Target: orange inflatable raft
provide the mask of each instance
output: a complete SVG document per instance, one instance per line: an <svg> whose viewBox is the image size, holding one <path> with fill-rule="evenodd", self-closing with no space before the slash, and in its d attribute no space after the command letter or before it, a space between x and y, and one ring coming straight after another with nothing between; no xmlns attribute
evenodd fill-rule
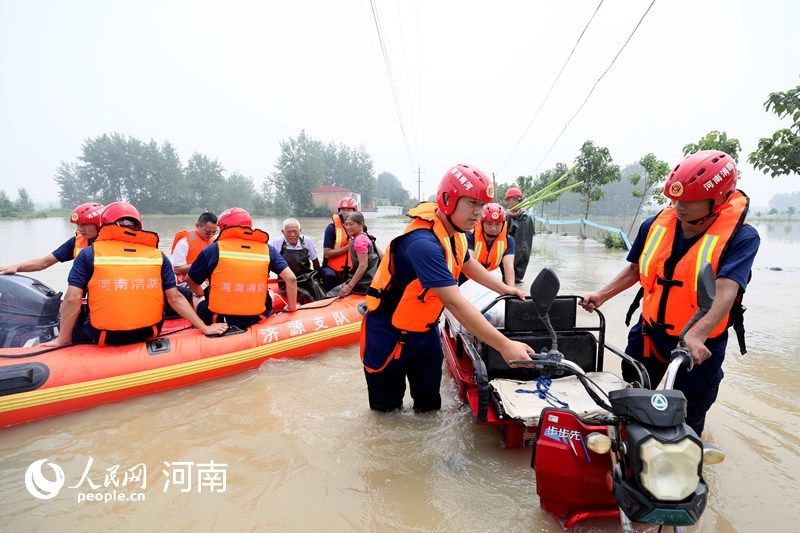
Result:
<svg viewBox="0 0 800 533"><path fill-rule="evenodd" d="M159 338L149 342L117 347L86 345L76 345L55 349L39 351L35 348L0 348L0 428L136 396L184 386L257 367L270 358L297 358L309 356L328 349L357 342L362 318L358 308L364 296L352 295L340 300L328 300L307 304L293 313L276 313L244 331L214 338L206 337L182 319L167 320Z"/></svg>

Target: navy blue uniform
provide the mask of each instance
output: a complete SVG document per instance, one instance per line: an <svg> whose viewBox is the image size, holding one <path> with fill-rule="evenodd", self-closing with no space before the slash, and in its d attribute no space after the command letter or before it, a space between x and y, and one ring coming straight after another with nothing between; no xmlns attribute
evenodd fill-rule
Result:
<svg viewBox="0 0 800 533"><path fill-rule="evenodd" d="M75 259L74 252L76 242L76 238L77 237L73 236L51 253L59 262L66 262Z"/></svg>
<svg viewBox="0 0 800 533"><path fill-rule="evenodd" d="M366 314L364 327L369 329L362 355L364 367L375 370L382 369L376 372L365 371L371 409L389 411L401 408L408 376L414 410L419 411L438 410L441 406L440 389L443 355L437 327L422 333L407 333L398 357L388 361L401 338L401 333L391 325L391 315L376 309ZM394 279L400 284L405 284L418 278L424 288L435 288L453 286L456 282L446 265L444 250L432 232L423 229L399 237L394 246ZM466 251L465 261L470 257Z"/></svg>
<svg viewBox="0 0 800 533"><path fill-rule="evenodd" d="M211 276L219 261L219 245L215 242L204 247L189 269L188 275L195 284L200 285ZM277 275L288 267L288 263L272 245L268 245L269 257L269 270ZM259 321L260 316L226 315L218 320L240 327L246 327ZM197 305L197 315L207 324L211 324L213 320L213 314L208 308L207 299ZM267 295L265 316L271 311L272 303L268 293Z"/></svg>
<svg viewBox="0 0 800 533"><path fill-rule="evenodd" d="M716 399L720 383L724 376L722 368L728 337L727 329L723 334L706 340L705 344L712 354L709 358L690 372L681 371L676 377L675 388L683 392L688 401L686 422L700 435L704 427L706 413ZM717 277L730 279L738 283L742 290L746 288L750 273L761 240L755 228L745 224L732 235L720 260ZM660 382L666 370L666 365L655 358L644 356L643 324L641 319L630 329L626 353L645 364L654 387ZM668 360L670 352L677 347L678 337L648 330L647 335L651 338L659 354ZM643 222L626 260L632 263L638 263L650 228L654 220L654 215ZM683 237L680 223L677 223L675 239L675 252L682 257L704 234L688 238ZM639 377L630 365L623 364L623 378L629 382Z"/></svg>
<svg viewBox="0 0 800 533"><path fill-rule="evenodd" d="M94 248L90 246L80 251L73 264L68 276L68 285L82 290L86 293L89 281L94 272ZM89 315L86 309L83 309L76 322L73 333L73 343L86 342L99 343L100 331L90 324ZM152 328L149 327L120 332L107 332L106 343L110 345L118 345L138 342L151 337L153 333ZM161 270L162 288L165 291L176 286L175 276L170 260L162 253L162 263ZM159 332L162 324L158 323L157 327Z"/></svg>

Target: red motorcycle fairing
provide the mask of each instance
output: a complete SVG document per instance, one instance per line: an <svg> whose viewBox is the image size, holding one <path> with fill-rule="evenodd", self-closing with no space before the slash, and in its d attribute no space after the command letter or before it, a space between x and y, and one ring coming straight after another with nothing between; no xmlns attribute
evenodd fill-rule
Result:
<svg viewBox="0 0 800 533"><path fill-rule="evenodd" d="M588 449L586 442L587 436L593 432L606 434L607 426L585 421L569 409L546 408L542 412L533 449L531 465L535 472L536 488L543 508L565 520L565 527L571 527L581 521L589 519L619 517L618 505L612 494L611 474L612 468L610 454L598 454Z"/></svg>

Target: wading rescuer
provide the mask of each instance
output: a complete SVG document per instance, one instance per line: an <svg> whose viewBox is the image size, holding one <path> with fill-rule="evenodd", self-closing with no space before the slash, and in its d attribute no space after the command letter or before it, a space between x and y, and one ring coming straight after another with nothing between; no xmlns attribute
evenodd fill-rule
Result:
<svg viewBox="0 0 800 533"><path fill-rule="evenodd" d="M92 245L79 251L68 277L68 287L60 312L60 333L57 339L41 346L59 346L80 342L88 342L103 345L120 345L143 341L157 336L163 323L164 295L176 312L205 334L219 334L228 329L226 325L207 326L203 323L183 296L175 289L175 278L171 263L158 248L158 237L156 233L142 230L141 217L135 207L125 202L113 202L103 209L100 230ZM82 297L88 292L88 316L81 313Z"/></svg>
<svg viewBox="0 0 800 533"><path fill-rule="evenodd" d="M344 226L345 217L348 213L358 211L357 201L351 197L342 197L337 204L337 213L332 214L332 222L326 227L323 242L323 264L320 272L325 290L328 291L346 281L352 266L349 261L350 248L348 247L349 237Z"/></svg>
<svg viewBox="0 0 800 533"><path fill-rule="evenodd" d="M274 272L285 282L288 302L286 312L296 311L297 291L296 277L280 254L268 244L269 238L267 232L252 228L252 218L246 210L235 207L223 211L218 218L220 233L215 242L205 247L190 268L187 282L195 297L200 300L197 305L197 313L207 324L223 322L243 328L256 323L271 311L271 302L268 289L269 271ZM201 284L208 279L209 283L205 299Z"/></svg>
<svg viewBox="0 0 800 533"><path fill-rule="evenodd" d="M46 269L58 262L65 262L73 260L83 248L87 247L97 236L100 227L101 216L104 206L98 203L91 202L78 205L70 214L70 221L77 226L76 234L51 253L43 257L0 268L0 274L14 274L20 272L34 272Z"/></svg>
<svg viewBox="0 0 800 533"><path fill-rule="evenodd" d="M468 245L472 257L480 263L486 270L491 271L501 267L504 282L508 285L514 285L515 281L514 272L515 248L515 239L508 234L505 212L498 203L489 203L484 206L479 223L475 225L474 231L466 233ZM459 285L466 281L467 277L462 273L459 279Z"/></svg>
<svg viewBox="0 0 800 533"><path fill-rule="evenodd" d="M532 248L532 241L535 234L535 229L534 222L530 215L524 210L515 210L514 208L523 200L524 196L522 190L517 187L510 187L506 192L504 198L506 206L509 211L507 216L508 224L508 234L514 238L517 249L515 255L514 263L515 277L515 283L522 283L525 274L530 260Z"/></svg>
<svg viewBox="0 0 800 533"><path fill-rule="evenodd" d="M474 167L460 164L447 171L439 186L436 203L423 202L409 211L412 220L401 235L392 240L367 293L367 312L362 325L361 354L368 389L370 408L381 411L389 411L401 408L408 378L415 411L437 410L441 407L440 389L443 355L438 333L438 321L444 306L473 334L499 351L506 361L528 359L532 349L525 344L508 339L498 332L458 291L457 280L461 272L495 292L525 298L522 292L501 282L470 257L464 232L472 228L480 217L484 205L493 199L492 185L483 172Z"/></svg>
<svg viewBox="0 0 800 533"><path fill-rule="evenodd" d="M666 370L671 350L677 347L679 333L697 309L697 274L706 263L710 263L716 274L716 296L710 311L685 334L685 341L696 366L689 372L679 372L674 387L683 392L688 401L686 422L700 435L704 427L706 413L714 402L724 373L722 369L728 337L727 328L732 325L739 336L740 350L745 351L741 301L760 242L758 232L745 222L750 199L736 188L737 172L734 160L727 153L709 149L688 156L673 169L666 182L664 193L672 202L670 206L643 222L627 258L630 263L605 287L584 297L580 304L590 312L617 294L637 283L641 283L641 289L629 311L626 324L643 296L640 320L631 328L626 352L646 366L654 387L660 382ZM628 382L637 379L630 365L623 365L623 376Z"/></svg>

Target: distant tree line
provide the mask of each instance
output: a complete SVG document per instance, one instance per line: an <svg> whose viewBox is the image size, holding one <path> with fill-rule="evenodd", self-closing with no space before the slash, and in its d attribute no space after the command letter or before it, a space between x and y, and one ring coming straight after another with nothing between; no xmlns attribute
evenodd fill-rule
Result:
<svg viewBox="0 0 800 533"><path fill-rule="evenodd" d="M20 188L17 192L17 199L12 201L4 190L0 190L0 218L23 218L42 217L46 216L46 211L36 211L34 204L25 188Z"/></svg>

